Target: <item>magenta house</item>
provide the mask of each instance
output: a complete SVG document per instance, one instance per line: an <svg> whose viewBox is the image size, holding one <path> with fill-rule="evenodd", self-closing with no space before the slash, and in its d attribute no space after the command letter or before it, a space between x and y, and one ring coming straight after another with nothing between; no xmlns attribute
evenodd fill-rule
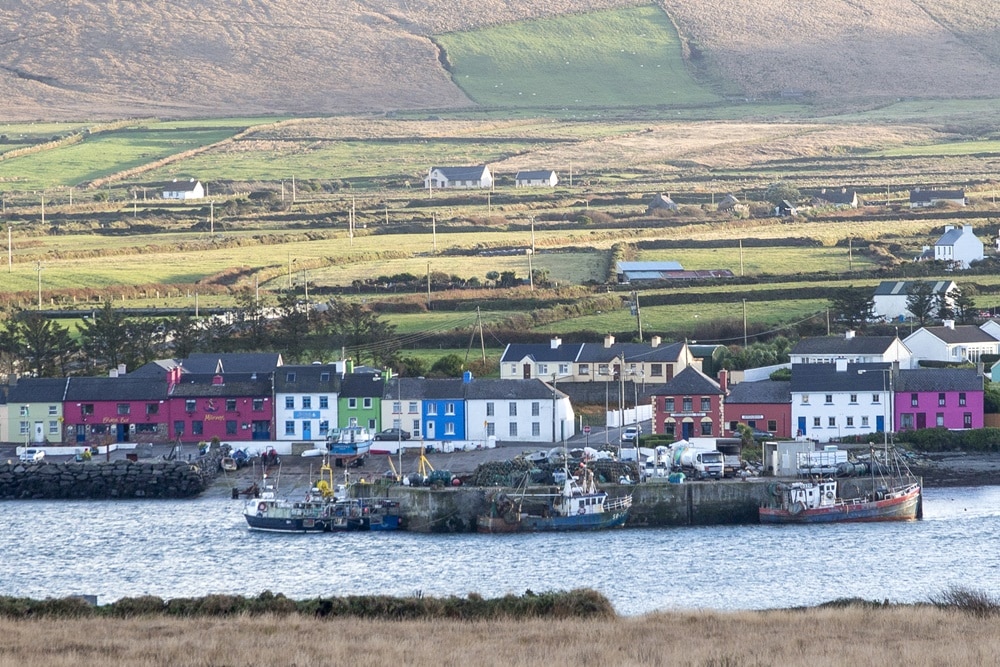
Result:
<svg viewBox="0 0 1000 667"><path fill-rule="evenodd" d="M984 427L984 388L983 379L975 369L924 369L902 370L894 377L894 423L898 431L914 430L941 427L953 430L962 429L976 429Z"/></svg>
<svg viewBox="0 0 1000 667"><path fill-rule="evenodd" d="M215 437L225 441L265 441L273 439L273 406L271 374L235 374L231 373L201 374L182 373L180 368L168 370L168 409L171 439L186 442L208 441Z"/></svg>
<svg viewBox="0 0 1000 667"><path fill-rule="evenodd" d="M129 442L163 442L169 440L169 412L167 404L167 381L144 378L114 377L73 377L68 379L63 405L63 441L68 444L94 445Z"/></svg>

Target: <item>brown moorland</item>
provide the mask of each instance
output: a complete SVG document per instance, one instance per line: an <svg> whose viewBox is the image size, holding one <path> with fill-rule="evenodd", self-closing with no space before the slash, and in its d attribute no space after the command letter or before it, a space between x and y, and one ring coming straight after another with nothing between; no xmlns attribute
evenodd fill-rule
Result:
<svg viewBox="0 0 1000 667"><path fill-rule="evenodd" d="M466 3L419 0L373 0L322 4L306 0L225 0L208 4L192 0L116 3L9 0L0 10L0 89L7 119L122 117L128 115L193 117L269 113L320 114L415 109L459 109L473 106L443 68L432 35L533 18L640 4L629 0L550 0L528 3L482 0L472 12ZM1000 88L1000 17L986 4L969 0L770 0L753 4L738 0L663 0L658 3L677 24L691 69L724 92L747 97L797 95L835 107L848 108L899 98L971 98Z"/></svg>

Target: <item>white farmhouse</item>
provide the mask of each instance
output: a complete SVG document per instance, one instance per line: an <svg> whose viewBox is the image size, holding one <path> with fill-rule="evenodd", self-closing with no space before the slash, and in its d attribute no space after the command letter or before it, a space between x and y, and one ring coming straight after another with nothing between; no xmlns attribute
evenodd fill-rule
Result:
<svg viewBox="0 0 1000 667"><path fill-rule="evenodd" d="M975 236L971 225L963 225L961 228L946 224L943 234L934 245L934 259L950 263L955 268L968 269L971 262L983 260L984 256L984 244Z"/></svg>
<svg viewBox="0 0 1000 667"><path fill-rule="evenodd" d="M491 188L493 184L493 177L489 169L485 164L476 166L446 167L432 167L423 181L425 189L458 189Z"/></svg>
<svg viewBox="0 0 1000 667"><path fill-rule="evenodd" d="M793 348L789 356L792 366L800 364L834 363L840 359L845 359L850 363L897 363L904 368L909 368L912 353L897 336L856 336L854 331L849 330L842 336L813 337L801 339Z"/></svg>
<svg viewBox="0 0 1000 667"><path fill-rule="evenodd" d="M907 300L911 290L916 281L882 281L877 287L873 296L874 308L874 313L887 319L893 319L899 317L913 317L907 306ZM950 307L954 307L953 299L948 294L958 288L954 281L932 281L932 293L943 299Z"/></svg>
<svg viewBox="0 0 1000 667"><path fill-rule="evenodd" d="M467 439L475 441L485 441L492 437L504 441L556 443L575 435L575 416L569 397L555 387L540 380L475 379L465 385L467 420Z"/></svg>
<svg viewBox="0 0 1000 667"><path fill-rule="evenodd" d="M515 178L515 187L555 187L559 182L556 172L552 170L547 170L525 171L517 171Z"/></svg>
<svg viewBox="0 0 1000 667"><path fill-rule="evenodd" d="M204 198L205 194L205 190L200 181L194 179L184 180L179 180L175 179L171 182L163 185L162 192L163 199L174 199L183 200Z"/></svg>
<svg viewBox="0 0 1000 667"><path fill-rule="evenodd" d="M972 325L955 325L954 320L945 320L943 326L923 327L904 339L904 344L912 351L914 363L923 360L950 362L978 362L982 355L1000 355L1000 341L985 330Z"/></svg>

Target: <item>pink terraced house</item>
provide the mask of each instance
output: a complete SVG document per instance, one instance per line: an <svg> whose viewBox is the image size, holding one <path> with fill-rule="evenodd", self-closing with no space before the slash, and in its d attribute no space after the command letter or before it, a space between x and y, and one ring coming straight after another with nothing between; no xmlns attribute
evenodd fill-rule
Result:
<svg viewBox="0 0 1000 667"><path fill-rule="evenodd" d="M984 428L984 386L982 376L974 369L950 369L924 369L902 370L894 377L893 412L896 430L901 431L940 427L952 430Z"/></svg>

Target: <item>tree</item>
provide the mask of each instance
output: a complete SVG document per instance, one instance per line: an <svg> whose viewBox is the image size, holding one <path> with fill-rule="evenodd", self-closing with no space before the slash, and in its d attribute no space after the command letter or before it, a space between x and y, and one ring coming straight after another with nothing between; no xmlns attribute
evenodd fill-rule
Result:
<svg viewBox="0 0 1000 667"><path fill-rule="evenodd" d="M284 292L279 298L278 308L279 316L276 321L272 337L273 343L282 350L283 354L294 361L299 361L307 345L307 338L310 331L310 323L306 310L300 306L296 295L292 292Z"/></svg>
<svg viewBox="0 0 1000 667"><path fill-rule="evenodd" d="M179 358L186 358L198 349L201 341L201 331L193 318L186 313L182 313L166 325L170 333L170 342L175 356Z"/></svg>
<svg viewBox="0 0 1000 667"><path fill-rule="evenodd" d="M934 312L937 304L937 300L933 290L933 283L925 281L916 281L911 284L906 301L907 309L919 323L922 327Z"/></svg>
<svg viewBox="0 0 1000 667"><path fill-rule="evenodd" d="M945 299L942 299L942 304L939 312L944 313L948 301L951 302L950 312L951 318L956 320L962 324L970 324L974 322L977 312L973 298L971 288L956 288L949 290ZM942 314L942 319L950 319L946 317Z"/></svg>
<svg viewBox="0 0 1000 667"><path fill-rule="evenodd" d="M28 312L17 318L14 330L19 346L19 353L26 360L28 369L37 377L54 376L57 372L65 374L67 362L76 351L77 347L70 336L68 330L37 312Z"/></svg>
<svg viewBox="0 0 1000 667"><path fill-rule="evenodd" d="M801 196L799 190L785 181L778 181L769 185L765 191L764 196L764 200L776 206L780 205L782 201L787 200L792 203L796 202Z"/></svg>
<svg viewBox="0 0 1000 667"><path fill-rule="evenodd" d="M264 347L267 341L267 322L264 312L266 305L266 300L259 299L256 291L248 288L237 292L234 297L236 305L235 314L238 335L246 339L247 347L253 350L258 350Z"/></svg>
<svg viewBox="0 0 1000 667"><path fill-rule="evenodd" d="M851 285L848 289L839 290L836 296L831 299L831 309L837 318L847 322L850 327L863 326L873 314L874 304L874 298L870 289L866 288L855 288Z"/></svg>
<svg viewBox="0 0 1000 667"><path fill-rule="evenodd" d="M518 282L515 271L504 271L500 273L498 285L503 288L508 288L516 286Z"/></svg>
<svg viewBox="0 0 1000 667"><path fill-rule="evenodd" d="M323 319L330 346L336 348L343 347L350 350L360 363L367 353L373 364L385 367L396 367L400 363L397 357L398 349L395 325L390 324L384 320L366 304L340 299L336 299L330 302L330 307Z"/></svg>
<svg viewBox="0 0 1000 667"><path fill-rule="evenodd" d="M128 338L124 315L113 308L110 302L106 302L101 309L95 311L92 318L83 320L79 326L81 346L85 354L94 366L106 368L115 368L124 361L127 354Z"/></svg>
<svg viewBox="0 0 1000 667"><path fill-rule="evenodd" d="M430 375L441 377L461 377L464 370L464 363L461 357L456 354L449 354L440 358L431 366Z"/></svg>

